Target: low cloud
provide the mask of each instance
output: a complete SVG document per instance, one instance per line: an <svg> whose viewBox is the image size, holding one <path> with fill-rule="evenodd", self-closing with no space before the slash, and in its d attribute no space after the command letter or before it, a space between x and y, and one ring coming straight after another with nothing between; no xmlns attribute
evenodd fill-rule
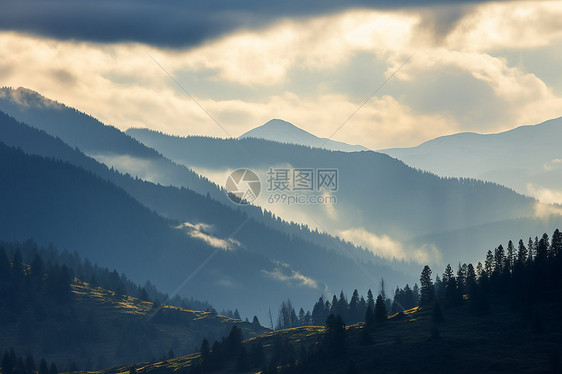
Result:
<svg viewBox="0 0 562 374"><path fill-rule="evenodd" d="M544 204L546 203L537 202L534 206L535 217L538 218L543 219L547 219L551 217L551 216L555 216L562 215L562 206L560 205Z"/></svg>
<svg viewBox="0 0 562 374"><path fill-rule="evenodd" d="M548 204L562 204L562 190L557 190L544 187L536 185L532 183L527 183L527 189L528 193L538 199L541 203Z"/></svg>
<svg viewBox="0 0 562 374"><path fill-rule="evenodd" d="M184 230L190 237L198 239L203 241L209 245L213 247L222 249L227 250L232 250L241 246L241 243L233 239L229 238L223 239L212 235L207 232L213 230L213 226L203 223L193 224L186 222L176 228Z"/></svg>
<svg viewBox="0 0 562 374"><path fill-rule="evenodd" d="M318 283L313 279L304 275L297 271L290 269L289 265L285 264L279 264L271 271L262 270L262 274L263 273L272 278L283 282L288 283L293 285L302 286L318 289Z"/></svg>
<svg viewBox="0 0 562 374"><path fill-rule="evenodd" d="M562 190L556 190L547 188L530 183L527 183L527 192L538 200L534 205L534 213L536 218L547 219L552 216L562 215Z"/></svg>
<svg viewBox="0 0 562 374"><path fill-rule="evenodd" d="M111 167L118 170L122 173L127 173L149 182L158 183L161 179L161 174L157 172L159 171L158 164L152 160L139 158L128 155L102 154L87 154L91 157L111 168Z"/></svg>
<svg viewBox="0 0 562 374"><path fill-rule="evenodd" d="M377 235L369 231L362 227L338 231L338 235L342 238L355 244L366 248L374 254L389 259L397 259L410 261L414 261L420 263L440 263L442 258L440 251L433 245L426 244L417 247L411 246L405 246L401 243L393 239L386 235Z"/></svg>

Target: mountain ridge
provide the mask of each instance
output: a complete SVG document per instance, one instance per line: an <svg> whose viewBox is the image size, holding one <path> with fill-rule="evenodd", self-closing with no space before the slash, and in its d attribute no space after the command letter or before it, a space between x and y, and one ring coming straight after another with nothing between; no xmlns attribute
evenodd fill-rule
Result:
<svg viewBox="0 0 562 374"><path fill-rule="evenodd" d="M401 160L410 166L448 177L465 177L487 180L510 187L519 193L532 196L546 203L562 203L562 199L554 199L562 184L562 155L558 139L562 138L562 116L533 125L520 126L506 131L493 134L461 133L444 136L429 140L415 147L409 148L391 148L380 151Z"/></svg>
<svg viewBox="0 0 562 374"><path fill-rule="evenodd" d="M350 152L365 151L369 149L360 145L353 145L325 138L321 138L314 135L307 131L300 128L289 122L279 119L272 119L266 123L247 132L238 137L238 139L251 138L255 138L291 144L295 144L308 146L316 148L321 148L336 151Z"/></svg>
<svg viewBox="0 0 562 374"><path fill-rule="evenodd" d="M166 222L166 226L176 226L189 221L182 233L168 227L159 231L140 225L138 229L157 238L165 231L170 231L176 239L189 244L198 254L192 253L188 264L203 262L204 252L216 250L201 240L224 244L236 230L236 238L243 246L235 251L220 251L214 258L209 270L225 276L230 282L246 284L248 273L263 278L270 288L285 293L294 287L295 299L316 290L298 286L302 280L310 281L322 288L325 281L329 283L348 283L344 278L356 278L354 282L360 284L366 282L357 278L363 276L350 271L354 266L348 257L351 252L374 273L379 274L392 284L404 277L403 273L392 269L391 264L359 248L352 248L335 238L325 238L313 232L300 236L300 226L286 224L262 211L262 218L251 216L240 210L226 207L209 197L200 195L188 190L169 186L161 186L117 173L42 131L17 122L12 118L0 113L0 140L21 148L25 152L43 155L35 161L60 163L62 159L80 167L84 172L122 189L122 193L141 201L154 212L164 214L168 219L154 216L156 220ZM32 236L45 245L51 242L67 248L76 248L86 255L97 246L104 248L109 245L114 255L120 251L119 245L95 235L94 245L80 242L78 247L68 241L69 235L56 230L43 230L47 223L37 224L24 230L4 232L0 229L0 236L15 235L4 239L24 240ZM177 278L177 284L151 278L155 273L146 269L147 263L139 259L139 264L131 269L123 268L128 262L114 262L109 265L127 273L132 269L135 281L142 283L148 278L162 289L173 289L182 281ZM233 290L228 290L228 301L212 300L218 308L235 305L243 313L264 317L263 311L256 311L268 297L262 296L261 302L249 303L245 310L235 303ZM134 239L127 242L126 247L133 246L141 253L150 241L135 241L138 236L130 225L115 224ZM178 250L177 245L164 238L156 246L162 254ZM196 294L190 293L181 295L205 297L204 279L210 279L205 275L201 281L196 282L190 292L199 290ZM335 263L351 272L352 276L339 275L333 276L322 270L332 268ZM231 266L232 258L240 257L246 275L239 277ZM26 211L29 216L47 217L47 213L39 210L40 204L31 204ZM174 260L173 269L167 269L168 277L182 275L180 257ZM80 235L89 238L92 234L82 227ZM163 259L149 262L151 267L162 264ZM218 295L226 290L215 289L211 294ZM109 209L100 203L96 209ZM98 262L100 256L87 256ZM12 184L19 186L20 178ZM260 209L252 209L252 216ZM240 223L244 223L244 228L239 230ZM96 230L104 230L102 225ZM280 300L271 300L275 304ZM261 293L254 289L254 294ZM34 186L36 182L28 184Z"/></svg>

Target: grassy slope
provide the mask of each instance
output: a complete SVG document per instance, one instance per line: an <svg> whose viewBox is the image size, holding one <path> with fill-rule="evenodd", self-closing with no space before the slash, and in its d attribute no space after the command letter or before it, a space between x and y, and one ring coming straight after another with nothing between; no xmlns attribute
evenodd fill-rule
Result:
<svg viewBox="0 0 562 374"><path fill-rule="evenodd" d="M359 372L393 373L474 372L549 372L553 358L559 362L562 349L562 322L559 316L559 305L545 304L535 308L543 322L543 331L536 331L527 313L512 310L506 305L499 304L492 307L489 314L476 315L463 306L444 310L445 321L437 324L432 322L431 309L420 310L412 309L402 318L394 316L373 332L374 344L365 347L359 344L363 323L349 326L347 340L348 352L346 358L327 360L316 364L306 372L323 373L340 373L346 371L350 362L354 362ZM272 343L277 336L286 337L295 344L295 351L302 344L314 344L324 331L323 327L305 327L268 333L246 341L247 349L257 339L262 340L267 357L271 354ZM145 373L180 372L190 365L198 354L163 362L136 366ZM129 366L99 371L103 374L127 373ZM435 326L439 332L439 338L432 336ZM230 367L222 372L233 372Z"/></svg>
<svg viewBox="0 0 562 374"><path fill-rule="evenodd" d="M74 362L81 368L94 366L101 367L136 361L133 357L147 357L147 361L167 355L171 347L177 355L192 352L199 347L203 338L214 340L228 334L233 324L241 328L246 338L265 333L268 329L242 321L207 312L188 310L176 307L163 305L157 310L153 303L128 296L117 295L113 292L99 287L93 287L89 284L75 278L71 285L74 301L59 312L62 318L68 318L70 326L80 326L80 344L68 344L64 350L50 349L48 342L53 333L48 324L39 324L34 334L34 339L21 343L21 326L13 325L2 332L2 347L13 347L22 352L30 352L39 357L45 357L60 364Z"/></svg>

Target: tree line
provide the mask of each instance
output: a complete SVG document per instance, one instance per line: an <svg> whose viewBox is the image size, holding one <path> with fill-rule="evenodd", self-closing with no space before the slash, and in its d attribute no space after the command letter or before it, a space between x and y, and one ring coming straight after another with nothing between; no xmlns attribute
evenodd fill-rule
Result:
<svg viewBox="0 0 562 374"><path fill-rule="evenodd" d="M0 242L0 248L4 248L7 254L12 255L19 251L24 263L31 264L37 255L50 267L54 265L65 266L71 275L89 283L94 287L100 287L114 292L118 295L126 295L157 303L177 306L186 309L216 312L212 305L206 302L191 298L180 297L176 295L172 298L161 292L148 280L142 287L128 279L125 274L93 264L87 259L83 259L77 252L59 251L54 246L40 247L31 239L24 242Z"/></svg>
<svg viewBox="0 0 562 374"><path fill-rule="evenodd" d="M517 246L510 240L505 249L501 244L492 251L488 251L483 263L459 265L456 273L450 264L446 266L442 275L433 278L431 268L427 265L423 267L420 276L420 286L397 288L392 301L385 297L384 285L375 299L370 289L365 300L355 289L349 303L342 291L338 299L335 295L330 303L321 296L311 312L306 312L301 308L297 315L289 299L281 304L277 326L281 329L309 325L326 326L325 331L312 344L292 343L286 338L276 336L267 360L260 340L251 341L245 344L251 347L251 354L247 352L244 344L240 343L240 336L233 327L237 344L228 344L230 337L216 343L210 348L208 341L204 340L201 346L201 356L192 366L189 373L201 374L224 368L228 362L235 362L236 372L260 370L265 374L298 373L314 372L320 366L332 360L345 360L348 373L354 373L358 370L348 356L348 334L346 323L364 322L358 344L368 347L374 343L373 335L379 325L386 323L389 313L397 313L396 318L401 318L403 310L418 306L422 308L432 307L432 322L444 321L442 303L445 309L464 306L476 313L490 313L489 305L494 302L507 302L514 307L532 308L538 301L551 301L559 303L562 298L562 235L557 228L550 240L547 234L529 240L527 246L521 239ZM532 324L535 329L542 329L540 317L535 316ZM432 337L438 338L439 332L435 327Z"/></svg>
<svg viewBox="0 0 562 374"><path fill-rule="evenodd" d="M57 366L53 363L49 364L43 359L40 360L39 365L36 365L36 361L31 353L26 356L17 355L14 349L10 348L5 350L1 360L0 371L3 374L58 374Z"/></svg>
<svg viewBox="0 0 562 374"><path fill-rule="evenodd" d="M277 320L276 329L281 329L305 326L320 326L324 325L329 315L340 316L345 323L352 324L364 321L368 309L374 312L378 304L381 311L383 307L386 314L397 313L405 309L410 309L419 305L420 295L420 289L416 283L412 288L407 283L403 289L397 287L391 300L386 295L383 278L379 293L375 299L373 292L369 289L367 293L367 298L360 296L357 289L354 290L349 301L342 290L338 298L335 294L330 302L321 295L313 307L312 312L306 311L301 307L297 314L290 300L284 301L280 307Z"/></svg>

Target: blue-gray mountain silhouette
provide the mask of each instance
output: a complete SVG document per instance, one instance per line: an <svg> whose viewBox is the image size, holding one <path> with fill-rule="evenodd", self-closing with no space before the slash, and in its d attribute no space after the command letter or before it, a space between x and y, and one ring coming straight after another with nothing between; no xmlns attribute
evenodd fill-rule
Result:
<svg viewBox="0 0 562 374"><path fill-rule="evenodd" d="M530 194L528 183L534 184L535 189L541 187L560 191L562 187L562 149L560 139L562 139L562 117L531 126L521 126L508 131L494 134L461 133L437 138L426 142L416 147L388 149L380 151L405 162L406 164L444 176L467 177L489 180L510 187L523 194Z"/></svg>
<svg viewBox="0 0 562 374"><path fill-rule="evenodd" d="M242 313L264 315L264 305L275 305L288 293L297 301L303 301L328 287L363 285L370 288L371 279L358 272L355 264L339 246L351 248L367 269L378 276L384 276L390 284L396 284L409 277L388 267L390 263L335 239L305 230L297 225L289 225L265 213L255 214L258 209L242 211L227 207L212 199L184 188L166 187L137 179L110 169L44 132L27 126L0 112L0 173L4 182L0 187L0 202L4 208L0 214L0 240L24 240L31 237L44 246L53 243L59 247L77 251L100 265L114 267L141 284L148 280L170 293L217 248L176 228L183 222L204 223L213 226L202 233L215 238L227 238L236 231L234 250L220 250L180 294L210 301L219 308L238 308ZM316 284L303 285L303 279L308 279ZM246 212L254 214L255 218L250 220ZM325 243L326 248L312 242ZM248 293L256 296L248 300Z"/></svg>
<svg viewBox="0 0 562 374"><path fill-rule="evenodd" d="M278 119L272 119L266 123L241 135L238 139L249 138L256 138L274 141L284 143L303 145L311 147L319 147L330 150L350 152L368 150L367 148L359 145L353 145L325 138L320 138L286 121Z"/></svg>
<svg viewBox="0 0 562 374"><path fill-rule="evenodd" d="M334 232L347 227L360 227L377 235L388 235L398 241L415 245L423 244L417 238L426 238L427 249L433 245L442 253L442 261L471 261L484 248L492 248L497 245L491 231L473 240L470 246L461 241L453 248L443 245L444 241L430 240L444 233L480 227L479 233L489 225L501 223L510 229L503 230L519 235L523 224L516 219L525 218L536 223L537 227L545 226L544 232L552 229L546 221L535 220L535 200L519 194L498 184L472 179L441 178L433 174L414 169L384 154L371 151L345 153L252 138L236 139L221 139L201 137L183 137L171 136L145 129L131 129L126 132L147 145L156 149L174 161L197 168L216 170L244 167L265 171L274 165L289 165L296 167L335 168L339 170L340 185L337 195L337 219L323 218L325 213L322 206L291 207L322 220L323 227ZM268 177L262 172L262 181ZM241 144L248 153L243 152Z"/></svg>

